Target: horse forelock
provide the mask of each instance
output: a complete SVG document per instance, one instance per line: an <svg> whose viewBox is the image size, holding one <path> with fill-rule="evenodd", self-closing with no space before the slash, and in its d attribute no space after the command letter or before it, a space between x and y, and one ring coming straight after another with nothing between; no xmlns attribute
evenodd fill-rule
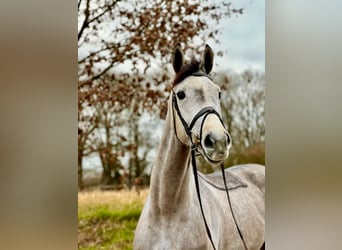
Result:
<svg viewBox="0 0 342 250"><path fill-rule="evenodd" d="M181 82L186 78L190 76L199 71L200 71L200 62L193 59L191 63L184 66L181 69L176 75L174 80L172 86L173 87L180 83Z"/></svg>

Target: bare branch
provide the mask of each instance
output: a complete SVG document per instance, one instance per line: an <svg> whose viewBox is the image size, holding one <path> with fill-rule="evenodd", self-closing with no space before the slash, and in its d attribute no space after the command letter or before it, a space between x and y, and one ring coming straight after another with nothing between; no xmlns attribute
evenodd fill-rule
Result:
<svg viewBox="0 0 342 250"><path fill-rule="evenodd" d="M93 18L88 21L88 25L89 24L93 22L98 19L109 11L109 9L105 9L105 10Z"/></svg>
<svg viewBox="0 0 342 250"><path fill-rule="evenodd" d="M78 3L78 10L79 10L82 0L79 0Z"/></svg>
<svg viewBox="0 0 342 250"><path fill-rule="evenodd" d="M89 5L90 7L90 0L87 0L86 5L85 11L84 12L85 18L83 22L79 32L78 33L78 41L81 38L83 33L85 29L88 25L88 21L90 14Z"/></svg>
<svg viewBox="0 0 342 250"><path fill-rule="evenodd" d="M93 151L89 150L91 151L87 153L85 153L86 148L85 150L86 141L88 140L90 134L97 128L98 128L98 124L96 123L86 132L81 134L83 135L79 136L78 141L79 153L82 153L82 156L86 156L90 154Z"/></svg>
<svg viewBox="0 0 342 250"><path fill-rule="evenodd" d="M107 46L96 51L91 52L89 55L78 61L78 64L82 64L83 63L88 59L93 57L97 54L101 53L101 52L115 48L116 45L110 45L112 46L107 45Z"/></svg>
<svg viewBox="0 0 342 250"><path fill-rule="evenodd" d="M97 80L98 79L103 75L106 73L107 73L108 70L112 68L115 63L115 61L112 61L106 68L96 75L91 78L91 81Z"/></svg>

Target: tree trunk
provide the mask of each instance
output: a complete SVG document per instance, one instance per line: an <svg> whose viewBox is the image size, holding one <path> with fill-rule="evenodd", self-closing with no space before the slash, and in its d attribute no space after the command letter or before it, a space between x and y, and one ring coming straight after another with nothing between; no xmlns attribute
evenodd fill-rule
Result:
<svg viewBox="0 0 342 250"><path fill-rule="evenodd" d="M82 152L78 152L78 186L79 190L83 190L84 189L83 176L83 167L82 163L83 157Z"/></svg>
<svg viewBox="0 0 342 250"><path fill-rule="evenodd" d="M109 165L107 161L106 153L104 152L99 152L100 157L103 170L102 173L101 183L104 185L109 185L110 183L111 176L111 172L109 168Z"/></svg>
<svg viewBox="0 0 342 250"><path fill-rule="evenodd" d="M135 115L134 124L134 145L136 146L133 151L134 156L135 170L135 178L139 177L141 175L140 164L138 153L138 148L140 145L139 137L139 133L138 128L139 130L138 123L138 119Z"/></svg>

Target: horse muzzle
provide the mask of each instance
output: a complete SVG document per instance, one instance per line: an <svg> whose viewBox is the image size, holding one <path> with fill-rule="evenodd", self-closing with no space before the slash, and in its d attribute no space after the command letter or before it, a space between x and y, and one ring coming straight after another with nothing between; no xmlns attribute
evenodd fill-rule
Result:
<svg viewBox="0 0 342 250"><path fill-rule="evenodd" d="M231 146L231 138L229 134L223 126L216 116L209 116L203 127L201 142L201 146L203 151L203 154L208 162L214 164L218 164L222 162L228 158L229 154L229 150Z"/></svg>

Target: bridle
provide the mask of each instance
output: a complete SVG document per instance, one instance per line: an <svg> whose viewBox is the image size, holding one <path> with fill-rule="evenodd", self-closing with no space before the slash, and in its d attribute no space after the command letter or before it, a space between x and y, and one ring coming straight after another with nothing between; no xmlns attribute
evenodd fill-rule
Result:
<svg viewBox="0 0 342 250"><path fill-rule="evenodd" d="M225 127L223 123L222 119L220 115L214 108L209 106L203 108L197 112L191 121L189 126L183 117L179 108L175 92L172 89L172 104L183 126L186 133L190 140L191 146L191 160L193 169L193 173L195 182L196 190L202 216L205 226L208 237L214 250L217 250L213 242L210 230L205 217L203 209L199 186L196 161L196 153L199 147L202 149L201 151L210 162L210 158L207 156L202 143L202 132L204 123L208 115L212 114L216 115L219 119L224 128ZM233 212L226 180L223 163L220 164L226 193L229 206L237 229L245 249L247 250L246 244ZM198 120L203 116L200 128L200 134L198 140L194 142L192 138L192 129ZM209 77L208 75L202 72L197 72L191 75L194 76L205 76ZM173 116L175 133L177 137L177 134L175 123L174 109L173 111Z"/></svg>

